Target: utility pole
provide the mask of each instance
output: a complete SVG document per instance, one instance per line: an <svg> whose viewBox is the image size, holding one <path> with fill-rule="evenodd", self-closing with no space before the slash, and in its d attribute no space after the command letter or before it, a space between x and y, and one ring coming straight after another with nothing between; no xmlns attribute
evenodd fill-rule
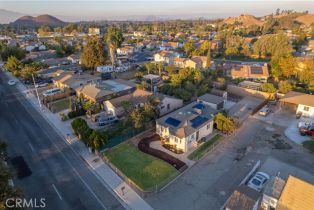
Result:
<svg viewBox="0 0 314 210"><path fill-rule="evenodd" d="M34 74L32 74L32 77L35 89L38 101L40 109L41 108L42 108L39 96L35 81Z"/></svg>

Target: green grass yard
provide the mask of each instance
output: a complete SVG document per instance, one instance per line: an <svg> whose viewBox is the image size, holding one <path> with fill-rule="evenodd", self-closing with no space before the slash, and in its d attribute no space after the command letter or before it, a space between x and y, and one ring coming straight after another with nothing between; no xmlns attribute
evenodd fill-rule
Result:
<svg viewBox="0 0 314 210"><path fill-rule="evenodd" d="M56 113L64 110L69 108L70 101L70 97L66 97L68 98L58 100L54 102L51 103L53 112Z"/></svg>
<svg viewBox="0 0 314 210"><path fill-rule="evenodd" d="M199 146L197 149L190 154L188 155L188 159L193 160L197 160L199 159L207 153L209 148L215 143L219 141L220 140L222 136L218 134L217 134L208 141Z"/></svg>
<svg viewBox="0 0 314 210"><path fill-rule="evenodd" d="M180 173L173 167L167 163L152 156L142 152L137 148L135 146L128 143L123 143L104 153L105 157L113 164L136 185L143 191L152 191L156 189L156 185L158 189L166 184Z"/></svg>

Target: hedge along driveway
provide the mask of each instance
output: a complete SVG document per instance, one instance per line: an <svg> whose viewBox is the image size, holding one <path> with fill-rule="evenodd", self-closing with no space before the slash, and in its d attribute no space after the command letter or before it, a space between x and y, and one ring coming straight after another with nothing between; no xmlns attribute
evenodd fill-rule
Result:
<svg viewBox="0 0 314 210"><path fill-rule="evenodd" d="M143 191L149 192L161 187L166 184L180 173L173 167L167 163L152 156L144 153L137 149L135 146L128 143L123 143L104 153L104 154L107 159L113 164L136 185Z"/></svg>
<svg viewBox="0 0 314 210"><path fill-rule="evenodd" d="M204 143L198 148L189 155L188 154L188 159L193 160L197 160L201 158L203 156L209 151L211 150L213 145L217 143L221 138L222 136L218 134L217 134L208 141Z"/></svg>

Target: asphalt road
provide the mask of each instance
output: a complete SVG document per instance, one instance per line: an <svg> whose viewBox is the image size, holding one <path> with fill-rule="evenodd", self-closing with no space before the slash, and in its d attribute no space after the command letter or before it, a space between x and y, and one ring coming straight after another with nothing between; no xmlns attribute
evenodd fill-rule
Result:
<svg viewBox="0 0 314 210"><path fill-rule="evenodd" d="M124 209L120 203L103 184L89 168L85 162L76 154L69 147L65 142L14 86L7 85L7 80L3 72L0 70L0 138L3 138L8 144L8 157L23 156L25 160L32 172L31 176L21 179L14 179L14 184L22 190L27 199L35 199L45 198L46 209L57 210L68 210L73 209L82 210L86 209L90 210L111 209Z"/></svg>

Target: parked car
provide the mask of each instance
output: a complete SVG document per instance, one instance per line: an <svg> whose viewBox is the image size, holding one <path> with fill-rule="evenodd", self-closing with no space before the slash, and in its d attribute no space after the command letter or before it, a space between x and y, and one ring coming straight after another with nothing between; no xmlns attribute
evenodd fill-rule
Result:
<svg viewBox="0 0 314 210"><path fill-rule="evenodd" d="M269 180L270 176L267 174L263 172L257 172L249 181L247 185L249 187L252 189L257 190L255 191L261 192L267 181Z"/></svg>
<svg viewBox="0 0 314 210"><path fill-rule="evenodd" d="M58 88L52 88L54 89L50 89L43 92L43 96L48 97L46 96L51 96L61 92L62 91Z"/></svg>
<svg viewBox="0 0 314 210"><path fill-rule="evenodd" d="M16 84L16 81L12 80L9 80L8 83L8 85L12 86Z"/></svg>
<svg viewBox="0 0 314 210"><path fill-rule="evenodd" d="M259 115L263 116L267 116L270 111L270 109L266 106L264 107L259 111Z"/></svg>
<svg viewBox="0 0 314 210"><path fill-rule="evenodd" d="M299 131L302 136L306 136L306 135L310 136L314 136L314 125L311 125L307 126L301 127L300 126Z"/></svg>
<svg viewBox="0 0 314 210"><path fill-rule="evenodd" d="M111 124L117 122L117 118L114 116L101 116L98 120L98 126L103 126Z"/></svg>
<svg viewBox="0 0 314 210"><path fill-rule="evenodd" d="M302 121L298 122L298 128L312 126L313 125L314 127L314 122L312 121Z"/></svg>

